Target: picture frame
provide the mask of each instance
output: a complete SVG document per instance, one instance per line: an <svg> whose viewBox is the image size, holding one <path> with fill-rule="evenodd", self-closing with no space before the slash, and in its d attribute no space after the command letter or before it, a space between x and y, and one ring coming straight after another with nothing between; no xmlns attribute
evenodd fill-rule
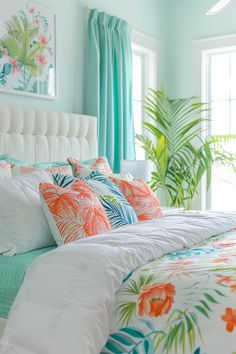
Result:
<svg viewBox="0 0 236 354"><path fill-rule="evenodd" d="M57 99L57 81L56 58L56 22L55 13L50 10L24 0L8 0L1 9L0 16L0 92L25 95L35 97L53 99Z"/></svg>

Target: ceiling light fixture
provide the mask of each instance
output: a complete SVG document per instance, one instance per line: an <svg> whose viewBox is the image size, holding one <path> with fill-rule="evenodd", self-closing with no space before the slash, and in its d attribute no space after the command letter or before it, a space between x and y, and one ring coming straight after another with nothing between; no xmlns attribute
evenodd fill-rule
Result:
<svg viewBox="0 0 236 354"><path fill-rule="evenodd" d="M206 14L207 15L214 15L219 13L225 9L232 1L233 0L220 0L217 4L212 7Z"/></svg>

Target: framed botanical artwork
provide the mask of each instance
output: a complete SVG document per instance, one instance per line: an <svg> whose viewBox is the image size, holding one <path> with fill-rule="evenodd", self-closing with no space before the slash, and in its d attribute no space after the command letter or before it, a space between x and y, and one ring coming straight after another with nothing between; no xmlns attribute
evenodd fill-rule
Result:
<svg viewBox="0 0 236 354"><path fill-rule="evenodd" d="M20 94L29 95L39 97L55 99L57 94L56 83L56 54L55 31L55 14L48 10L28 2L19 0L7 0L1 8L0 15L0 92Z"/></svg>

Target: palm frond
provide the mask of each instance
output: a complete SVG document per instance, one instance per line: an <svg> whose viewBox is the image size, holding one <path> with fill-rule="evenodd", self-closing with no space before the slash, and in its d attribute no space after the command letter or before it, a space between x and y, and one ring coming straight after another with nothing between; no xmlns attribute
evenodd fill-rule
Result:
<svg viewBox="0 0 236 354"><path fill-rule="evenodd" d="M236 138L234 135L222 136L216 136L209 139L202 139L205 124L208 119L208 114L209 110L206 104L198 101L196 97L192 97L185 99L170 100L164 90L156 91L151 88L149 94L145 101L145 109L150 119L149 121L144 123L145 129L152 135L154 139L144 136L138 135L137 138L146 152L147 156L155 164L155 170L152 174L152 179L150 183L151 188L155 191L159 189L164 190L170 201L170 206L191 206L193 197L197 194L199 184L205 173L207 177L207 186L209 187L211 179L211 167L215 161L219 161L225 164L231 165L236 170L236 157L225 150L224 143Z"/></svg>

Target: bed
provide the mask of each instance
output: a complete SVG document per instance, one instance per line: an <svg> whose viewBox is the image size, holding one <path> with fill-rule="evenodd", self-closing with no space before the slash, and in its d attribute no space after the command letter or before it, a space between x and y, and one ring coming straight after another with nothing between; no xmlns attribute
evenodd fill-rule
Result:
<svg viewBox="0 0 236 354"><path fill-rule="evenodd" d="M204 212L170 212L162 218L122 227L105 234L80 240L57 248L38 257L28 268L22 285L11 310L6 329L0 343L0 354L78 354L115 354L119 353L142 354L233 354L236 350L236 231L236 213ZM80 154L81 159L89 159L97 155L96 120L92 117L51 113L31 110L23 110L4 108L0 113L0 136L1 146L0 153L9 152L17 157L29 161L62 160L71 154Z"/></svg>

